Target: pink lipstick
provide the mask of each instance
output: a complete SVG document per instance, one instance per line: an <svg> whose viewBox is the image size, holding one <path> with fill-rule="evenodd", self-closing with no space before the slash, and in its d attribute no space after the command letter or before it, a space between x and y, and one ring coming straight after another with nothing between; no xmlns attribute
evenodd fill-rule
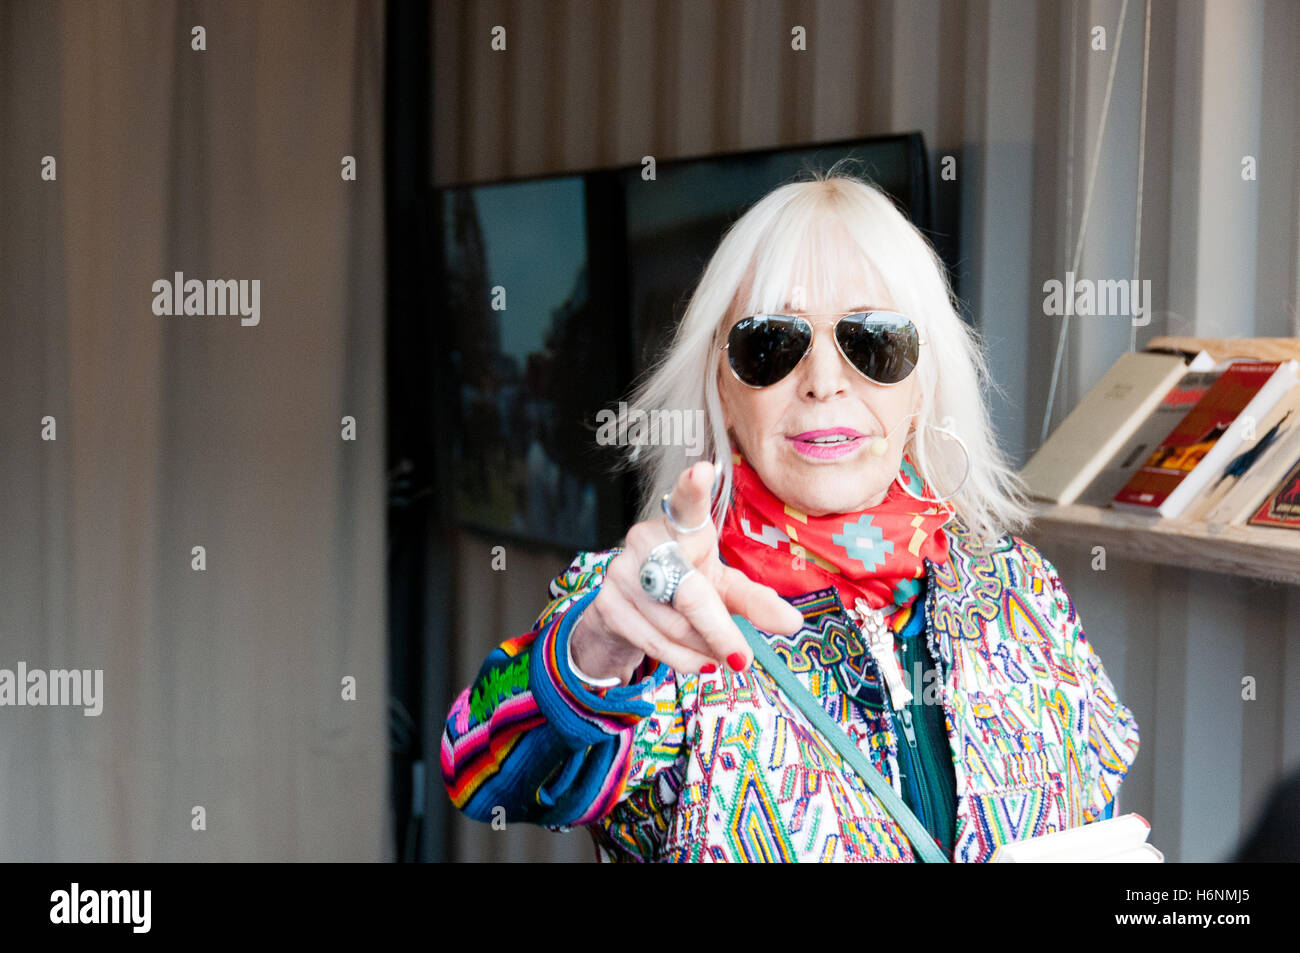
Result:
<svg viewBox="0 0 1300 953"><path fill-rule="evenodd" d="M823 460L839 459L854 452L866 443L866 435L851 428L838 427L829 429L807 431L787 438L798 453L810 459Z"/></svg>

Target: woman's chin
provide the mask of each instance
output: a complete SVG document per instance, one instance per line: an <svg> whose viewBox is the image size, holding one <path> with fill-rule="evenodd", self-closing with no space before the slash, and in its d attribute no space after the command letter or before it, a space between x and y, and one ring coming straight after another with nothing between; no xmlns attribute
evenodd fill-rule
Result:
<svg viewBox="0 0 1300 953"><path fill-rule="evenodd" d="M875 505L882 501L888 490L887 485L878 488L868 496L863 495L863 479L826 479L803 480L788 496L781 497L786 504L799 511L810 516L821 516L857 512Z"/></svg>
<svg viewBox="0 0 1300 953"><path fill-rule="evenodd" d="M761 456L757 462L751 461L765 485L788 506L810 516L857 512L875 505L884 499L897 468L891 473L884 458L864 453L854 453L839 461L809 460L788 445L775 454Z"/></svg>

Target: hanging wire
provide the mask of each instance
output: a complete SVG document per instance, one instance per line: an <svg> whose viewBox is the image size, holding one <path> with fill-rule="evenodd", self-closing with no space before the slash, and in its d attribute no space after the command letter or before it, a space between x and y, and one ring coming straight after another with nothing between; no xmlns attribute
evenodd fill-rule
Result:
<svg viewBox="0 0 1300 953"><path fill-rule="evenodd" d="M1071 44L1067 142L1066 159L1065 231L1062 237L1062 246L1065 256L1063 263L1068 270L1070 241L1073 227L1073 215L1076 111L1076 103L1078 36L1077 28L1079 0L1072 2L1071 29L1070 36L1076 38Z"/></svg>
<svg viewBox="0 0 1300 953"><path fill-rule="evenodd" d="M1122 1L1099 123L1099 130L1089 171L1078 235L1068 273L1076 274L1085 242L1092 201L1101 152L1104 143L1108 115L1113 93L1114 80L1122 45L1124 23L1129 0ZM1040 433L1040 445L1046 441L1049 431L1056 392L1060 374L1065 342L1068 332L1071 315L1067 309L1059 334L1047 404ZM1067 293L1072 294L1074 289L1067 289ZM1072 39L1077 44L1077 36Z"/></svg>
<svg viewBox="0 0 1300 953"><path fill-rule="evenodd" d="M1151 17L1151 0L1146 0L1141 92L1135 217L1133 251L1133 289L1137 289L1140 270L1140 258L1142 225L1146 127L1148 96L1149 52ZM1130 320L1130 351L1136 351L1137 335L1137 325ZM1147 301L1148 321L1150 318L1150 300Z"/></svg>

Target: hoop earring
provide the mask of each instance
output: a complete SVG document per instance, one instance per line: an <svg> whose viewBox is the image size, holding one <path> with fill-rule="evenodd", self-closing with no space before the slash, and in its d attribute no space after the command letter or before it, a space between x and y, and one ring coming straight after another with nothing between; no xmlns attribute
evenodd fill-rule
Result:
<svg viewBox="0 0 1300 953"><path fill-rule="evenodd" d="M921 502L934 503L942 503L955 497L962 489L969 478L972 467L972 460L968 447L963 439L951 429L937 426L932 424L925 424L930 429L948 435L950 439L956 440L962 449L966 462L962 479L953 492L941 497L929 498L918 496L909 489L906 484L899 480L897 474L895 478L904 492Z"/></svg>

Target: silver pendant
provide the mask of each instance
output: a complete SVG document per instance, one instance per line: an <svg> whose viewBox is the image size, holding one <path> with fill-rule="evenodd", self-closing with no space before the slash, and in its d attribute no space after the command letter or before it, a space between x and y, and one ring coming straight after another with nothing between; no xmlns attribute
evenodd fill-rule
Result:
<svg viewBox="0 0 1300 953"><path fill-rule="evenodd" d="M848 610L866 638L868 650L885 680L892 707L897 711L913 700L913 695L905 685L903 675L894 652L894 634L886 623L884 610L873 608L859 597L855 602L855 608Z"/></svg>

